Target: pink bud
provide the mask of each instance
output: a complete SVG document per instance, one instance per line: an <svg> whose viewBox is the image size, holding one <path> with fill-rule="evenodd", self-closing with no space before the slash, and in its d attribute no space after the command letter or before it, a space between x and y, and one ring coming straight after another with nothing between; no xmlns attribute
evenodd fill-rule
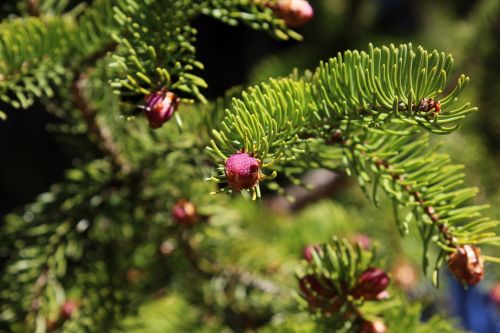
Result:
<svg viewBox="0 0 500 333"><path fill-rule="evenodd" d="M230 188L237 191L241 191L243 189L249 189L257 185L260 177L260 163L257 159L245 152L240 152L230 156L225 163L225 174Z"/></svg>
<svg viewBox="0 0 500 333"><path fill-rule="evenodd" d="M371 239L365 234L359 233L352 235L352 239L353 243L358 244L362 249L367 250L371 247Z"/></svg>
<svg viewBox="0 0 500 333"><path fill-rule="evenodd" d="M171 118L174 114L179 104L179 99L173 92L169 92L164 89L148 96L146 102L145 113L150 125L150 127L155 129L160 127Z"/></svg>
<svg viewBox="0 0 500 333"><path fill-rule="evenodd" d="M390 282L390 278L388 276L385 272L378 268L373 267L367 269L359 276L356 287L352 290L351 294L358 299L362 297L367 300L375 300L385 298L389 295L387 293L385 290Z"/></svg>
<svg viewBox="0 0 500 333"><path fill-rule="evenodd" d="M172 216L175 221L179 224L184 225L194 225L198 220L198 216L196 212L196 206L191 202L183 199L178 201L172 210Z"/></svg>
<svg viewBox="0 0 500 333"><path fill-rule="evenodd" d="M313 253L314 251L317 252L321 251L321 249L320 245L308 245L304 248L303 253L303 257L306 261L311 262L313 259Z"/></svg>
<svg viewBox="0 0 500 333"><path fill-rule="evenodd" d="M70 300L66 300L62 306L61 309L61 317L65 318L66 319L70 318L73 314L78 308L78 304L74 301Z"/></svg>
<svg viewBox="0 0 500 333"><path fill-rule="evenodd" d="M303 25L312 19L314 14L313 9L309 3L305 0L279 0L277 4L274 8L276 15L284 20L287 26L292 27L298 27Z"/></svg>

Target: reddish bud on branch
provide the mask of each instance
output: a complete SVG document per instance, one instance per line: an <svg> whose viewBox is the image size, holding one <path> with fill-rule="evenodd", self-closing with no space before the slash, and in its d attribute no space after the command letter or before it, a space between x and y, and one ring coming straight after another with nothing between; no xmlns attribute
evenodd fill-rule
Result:
<svg viewBox="0 0 500 333"><path fill-rule="evenodd" d="M285 22L287 26L292 27L299 27L303 25L312 19L314 14L313 8L311 6L306 0L279 0L276 5L273 6L273 9L278 17L282 18Z"/></svg>
<svg viewBox="0 0 500 333"><path fill-rule="evenodd" d="M66 300L62 306L61 307L60 314L63 319L69 319L76 311L79 307L77 303L75 301L71 300Z"/></svg>
<svg viewBox="0 0 500 333"><path fill-rule="evenodd" d="M260 161L246 152L239 152L230 156L225 163L225 173L228 183L229 188L236 191L240 191L244 189L248 189L252 188L258 184L260 177Z"/></svg>
<svg viewBox="0 0 500 333"><path fill-rule="evenodd" d="M191 202L183 199L178 201L172 210L172 217L177 224L184 225L193 225L198 222L199 218L197 214L195 205Z"/></svg>
<svg viewBox="0 0 500 333"><path fill-rule="evenodd" d="M163 89L159 91L152 94L147 97L145 109L145 114L149 122L150 127L154 129L159 128L173 116L178 107L179 103L179 98L172 92Z"/></svg>
<svg viewBox="0 0 500 333"><path fill-rule="evenodd" d="M303 253L303 257L307 262L311 262L313 259L313 252L319 253L321 250L321 246L319 245L308 245L304 248Z"/></svg>
<svg viewBox="0 0 500 333"><path fill-rule="evenodd" d="M377 300L382 299L388 296L388 294L385 290L390 282L390 279L386 273L382 270L376 267L372 267L367 269L359 276L356 287L351 291L351 295L357 298L361 298L362 297L367 300Z"/></svg>

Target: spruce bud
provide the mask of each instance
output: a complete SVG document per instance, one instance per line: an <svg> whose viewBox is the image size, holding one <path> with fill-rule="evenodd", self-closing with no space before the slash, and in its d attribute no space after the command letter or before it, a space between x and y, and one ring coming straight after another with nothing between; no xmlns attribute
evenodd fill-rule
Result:
<svg viewBox="0 0 500 333"><path fill-rule="evenodd" d="M69 319L78 308L79 307L77 303L74 301L70 300L66 300L62 306L60 311L61 313L61 317L65 319Z"/></svg>
<svg viewBox="0 0 500 333"><path fill-rule="evenodd" d="M314 311L318 309L325 313L331 313L337 311L341 305L342 300L337 297L338 295L331 281L325 277L318 277L312 274L308 274L299 279L299 286L302 296L308 303L310 310Z"/></svg>
<svg viewBox="0 0 500 333"><path fill-rule="evenodd" d="M228 183L229 188L236 191L240 191L243 189L250 189L257 185L260 178L260 163L257 159L245 152L239 152L230 156L225 163L225 173Z"/></svg>
<svg viewBox="0 0 500 333"><path fill-rule="evenodd" d="M198 222L199 218L197 214L195 205L191 202L183 199L178 201L172 210L172 216L175 222L181 225L194 225Z"/></svg>
<svg viewBox="0 0 500 333"><path fill-rule="evenodd" d="M321 249L320 245L308 245L304 248L303 253L303 257L307 262L311 262L313 259L313 252L317 252L318 254L321 250Z"/></svg>
<svg viewBox="0 0 500 333"><path fill-rule="evenodd" d="M388 296L388 294L385 289L386 289L390 281L390 279L386 273L382 270L376 267L372 267L365 270L358 278L356 287L352 290L351 294L358 299L362 297L367 300L377 300L382 299Z"/></svg>
<svg viewBox="0 0 500 333"><path fill-rule="evenodd" d="M163 89L148 96L146 101L145 112L147 118L149 122L150 127L154 129L159 128L173 116L179 104L179 100L175 93Z"/></svg>
<svg viewBox="0 0 500 333"><path fill-rule="evenodd" d="M357 233L352 236L352 241L354 244L358 244L362 249L366 250L370 249L371 245L371 241L370 237L365 234L359 233Z"/></svg>
<svg viewBox="0 0 500 333"><path fill-rule="evenodd" d="M484 275L484 270L483 261L481 257L481 252L478 247L471 245L464 245L456 247L456 251L449 255L448 262L448 267L455 277L458 280L471 286L476 284L481 281Z"/></svg>
<svg viewBox="0 0 500 333"><path fill-rule="evenodd" d="M276 15L284 20L287 26L292 27L299 27L303 25L312 19L314 14L313 9L309 3L305 0L278 0L278 2L274 8Z"/></svg>
<svg viewBox="0 0 500 333"><path fill-rule="evenodd" d="M375 320L373 321L364 321L361 327L360 333L383 333L387 332L387 328L385 324L380 320Z"/></svg>
<svg viewBox="0 0 500 333"><path fill-rule="evenodd" d="M418 108L418 110L422 112L427 113L434 109L433 114L434 115L435 115L441 112L441 105L439 101L435 100L432 98L422 98L420 102Z"/></svg>

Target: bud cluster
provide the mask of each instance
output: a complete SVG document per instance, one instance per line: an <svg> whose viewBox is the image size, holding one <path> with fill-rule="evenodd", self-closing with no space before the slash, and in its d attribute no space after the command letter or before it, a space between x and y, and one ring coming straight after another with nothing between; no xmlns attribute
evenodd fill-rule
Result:
<svg viewBox="0 0 500 333"><path fill-rule="evenodd" d="M325 275L317 274L308 274L299 279L299 287L303 298L308 302L309 308L312 312L319 310L324 313L332 313L338 310L348 298L349 295L355 299L362 299L370 301L383 299L389 296L387 289L390 282L389 276L382 270L376 267L370 267L365 270L358 276L354 287L349 288L347 282L339 281L339 284L334 284L332 280ZM309 245L304 248L303 257L308 263L312 264L314 253L322 256L323 249L318 245ZM341 286L340 290L337 285Z"/></svg>
<svg viewBox="0 0 500 333"><path fill-rule="evenodd" d="M435 115L441 112L441 105L439 101L435 100L432 98L423 98L420 102L418 106L418 111L426 113L428 113L433 110L432 114Z"/></svg>

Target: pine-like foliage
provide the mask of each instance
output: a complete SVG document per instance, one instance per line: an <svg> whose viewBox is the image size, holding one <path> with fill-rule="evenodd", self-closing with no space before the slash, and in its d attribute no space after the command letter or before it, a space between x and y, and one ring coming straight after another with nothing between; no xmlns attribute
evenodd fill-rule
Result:
<svg viewBox="0 0 500 333"><path fill-rule="evenodd" d="M209 152L222 164L230 154L241 149L251 153L263 162L262 168L276 171L276 164L283 161L285 174L298 163L301 169L305 167L302 155L311 161L308 166L341 169L356 176L360 185L373 202L378 203L378 189L384 190L392 199L398 225L403 235L408 233L410 221L417 220L425 249L432 240L442 248L436 267L435 275L447 251L453 252L455 245L489 243L498 244L498 238L488 230L498 223L480 215L485 206L467 205L478 190L473 188L461 188L464 176L460 171L461 166L452 165L448 156L437 153L420 127L432 133L447 134L458 128L460 120L477 109L466 103L459 105L458 96L468 80L464 75L460 76L456 85L449 95L441 97L452 62L452 58L436 51L429 53L419 47L415 53L410 45L403 45L398 48L391 46L380 49L371 47L369 53L348 52L320 65L315 73L307 79L285 78L253 88L239 100L235 100L221 124L221 130L214 130ZM424 270L429 263L424 253Z"/></svg>
<svg viewBox="0 0 500 333"><path fill-rule="evenodd" d="M9 103L15 107L21 107L25 108L31 105L35 97L53 97L55 87L67 84L74 70L78 69L86 59L92 59L97 53L102 51L103 47L108 41L107 35L113 30L115 24L111 16L111 3L107 1L97 1L93 8L89 9L79 17L69 14L58 16L49 15L40 17L18 18L7 20L1 23L0 28L1 34L0 61L2 77L0 91L2 101Z"/></svg>
<svg viewBox="0 0 500 333"><path fill-rule="evenodd" d="M274 79L246 89L235 88L216 101L208 101L202 94L207 85L195 49L197 34L192 21L204 14L231 25L242 23L282 40L302 38L287 26L282 1L214 0L96 0L87 5L64 1L27 1L19 7L19 17L9 17L0 23L0 100L16 108L28 108L37 100L62 121L53 129L79 157L63 179L29 205L6 216L0 232L1 285L0 296L0 330L11 332L246 332L366 332L373 324L382 325L392 332L458 332L452 321L434 315L426 324L420 322L421 304L408 302L403 292L389 280L391 250L381 246L363 246L349 240L356 225L372 231L368 214L358 216L352 209L327 201L297 214L279 214L254 199L270 200L272 191L290 199L286 183L304 184L304 175L317 168L355 177L363 192L380 209L392 204L398 232L405 237L413 230L419 232L423 271L433 264L432 280L437 286L439 270L448 259L452 273L465 284L483 276L483 261L499 262L497 256L478 252L481 245L500 246L500 239L494 232L497 222L481 214L486 205L476 204L477 189L464 186L463 166L454 164L447 154L439 152L434 141L457 130L467 116L477 111L461 96L469 78L452 74L453 56L407 44L376 47L370 44L367 51L347 51L321 63L316 69ZM239 165L232 170L228 160L237 154L256 165L249 172ZM150 121L157 111L169 113L158 126ZM461 251L468 251L465 265L452 264ZM306 244L317 244L299 261L297 255ZM376 226L391 231L389 222ZM240 195L209 194L227 192Z"/></svg>

